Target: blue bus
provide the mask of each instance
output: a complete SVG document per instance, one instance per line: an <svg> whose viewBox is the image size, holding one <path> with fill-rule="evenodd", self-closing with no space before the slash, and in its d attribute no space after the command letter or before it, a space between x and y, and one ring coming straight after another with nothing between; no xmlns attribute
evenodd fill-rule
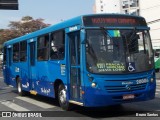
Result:
<svg viewBox="0 0 160 120"><path fill-rule="evenodd" d="M57 98L62 109L67 110L69 109L71 104L75 104L87 107L96 107L121 104L125 103L143 101L154 99L155 97L156 82L154 66L154 56L148 27L144 18L143 17L118 14L93 14L89 15L85 15L61 22L61 23L45 28L8 41L4 43L3 48L4 57L3 64L4 82L17 88L19 95L24 95L27 91L34 95L41 95L53 98Z"/></svg>

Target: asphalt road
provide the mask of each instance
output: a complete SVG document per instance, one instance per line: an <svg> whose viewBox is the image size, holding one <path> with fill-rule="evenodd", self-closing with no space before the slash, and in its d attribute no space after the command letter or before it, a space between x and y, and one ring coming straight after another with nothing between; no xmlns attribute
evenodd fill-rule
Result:
<svg viewBox="0 0 160 120"><path fill-rule="evenodd" d="M3 111L12 111L10 112L23 111L19 113L20 117L22 115L26 115L36 113L38 117L42 116L42 118L37 118L40 119L65 119L69 120L76 119L80 120L81 119L85 120L92 119L98 119L103 120L110 119L117 120L128 119L133 120L138 119L147 120L145 119L151 120L149 119L159 120L160 116L160 89L157 89L156 96L154 100L142 102L133 103L129 103L118 106L112 106L101 108L86 108L74 105L73 106L73 111L68 112L61 110L57 103L54 99L41 96L35 96L29 95L22 97L18 96L17 91L16 89L6 85L3 83L3 79L1 76L0 81L0 116L4 116L7 114ZM21 118L18 117L18 119L15 113L16 120ZM35 118L30 117L30 119L34 119L35 120ZM13 119L15 118L11 118L9 119ZM147 117L144 116L146 115ZM0 120L2 119L1 117Z"/></svg>

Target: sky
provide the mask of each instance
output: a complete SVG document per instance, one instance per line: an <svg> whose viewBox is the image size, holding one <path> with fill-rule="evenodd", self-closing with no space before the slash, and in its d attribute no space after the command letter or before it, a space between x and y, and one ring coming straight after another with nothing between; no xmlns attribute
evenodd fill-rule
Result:
<svg viewBox="0 0 160 120"><path fill-rule="evenodd" d="M93 12L93 5L95 0L18 0L19 2L19 10L0 10L0 29L4 29L8 28L8 25L10 21L20 21L22 17L26 16L30 16L34 18L34 19L41 18L45 20L44 22L50 24L55 24L61 22L62 20L66 20L74 17L86 14L92 14Z"/></svg>

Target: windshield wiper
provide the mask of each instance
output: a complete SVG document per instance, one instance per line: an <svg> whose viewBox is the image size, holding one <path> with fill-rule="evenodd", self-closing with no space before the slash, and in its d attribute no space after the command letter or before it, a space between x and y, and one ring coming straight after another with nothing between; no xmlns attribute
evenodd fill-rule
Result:
<svg viewBox="0 0 160 120"><path fill-rule="evenodd" d="M110 34L104 27L100 27L100 29L105 37L106 39L107 37L107 36L112 40L113 39Z"/></svg>
<svg viewBox="0 0 160 120"><path fill-rule="evenodd" d="M109 36L109 38L113 43L114 46L118 47L118 42L116 45L114 38L110 36L112 35L108 32L109 31L104 28L104 27L100 27L103 34L106 39L108 39Z"/></svg>
<svg viewBox="0 0 160 120"><path fill-rule="evenodd" d="M135 26L133 30L133 31L129 39L129 46L132 41L132 45L133 44L132 40L133 40L137 37L136 32L137 34L137 30Z"/></svg>

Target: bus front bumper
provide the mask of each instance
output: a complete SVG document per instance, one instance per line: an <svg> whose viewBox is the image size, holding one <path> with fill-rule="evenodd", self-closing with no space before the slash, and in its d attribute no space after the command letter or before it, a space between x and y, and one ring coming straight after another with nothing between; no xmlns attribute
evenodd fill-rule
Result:
<svg viewBox="0 0 160 120"><path fill-rule="evenodd" d="M98 107L114 105L119 104L134 102L145 101L150 100L155 98L155 91L156 85L155 83L150 85L144 90L139 90L135 91L125 92L117 93L119 92L113 93L108 93L104 90L94 88L90 87L86 88L85 94L84 97L84 106L89 107Z"/></svg>

